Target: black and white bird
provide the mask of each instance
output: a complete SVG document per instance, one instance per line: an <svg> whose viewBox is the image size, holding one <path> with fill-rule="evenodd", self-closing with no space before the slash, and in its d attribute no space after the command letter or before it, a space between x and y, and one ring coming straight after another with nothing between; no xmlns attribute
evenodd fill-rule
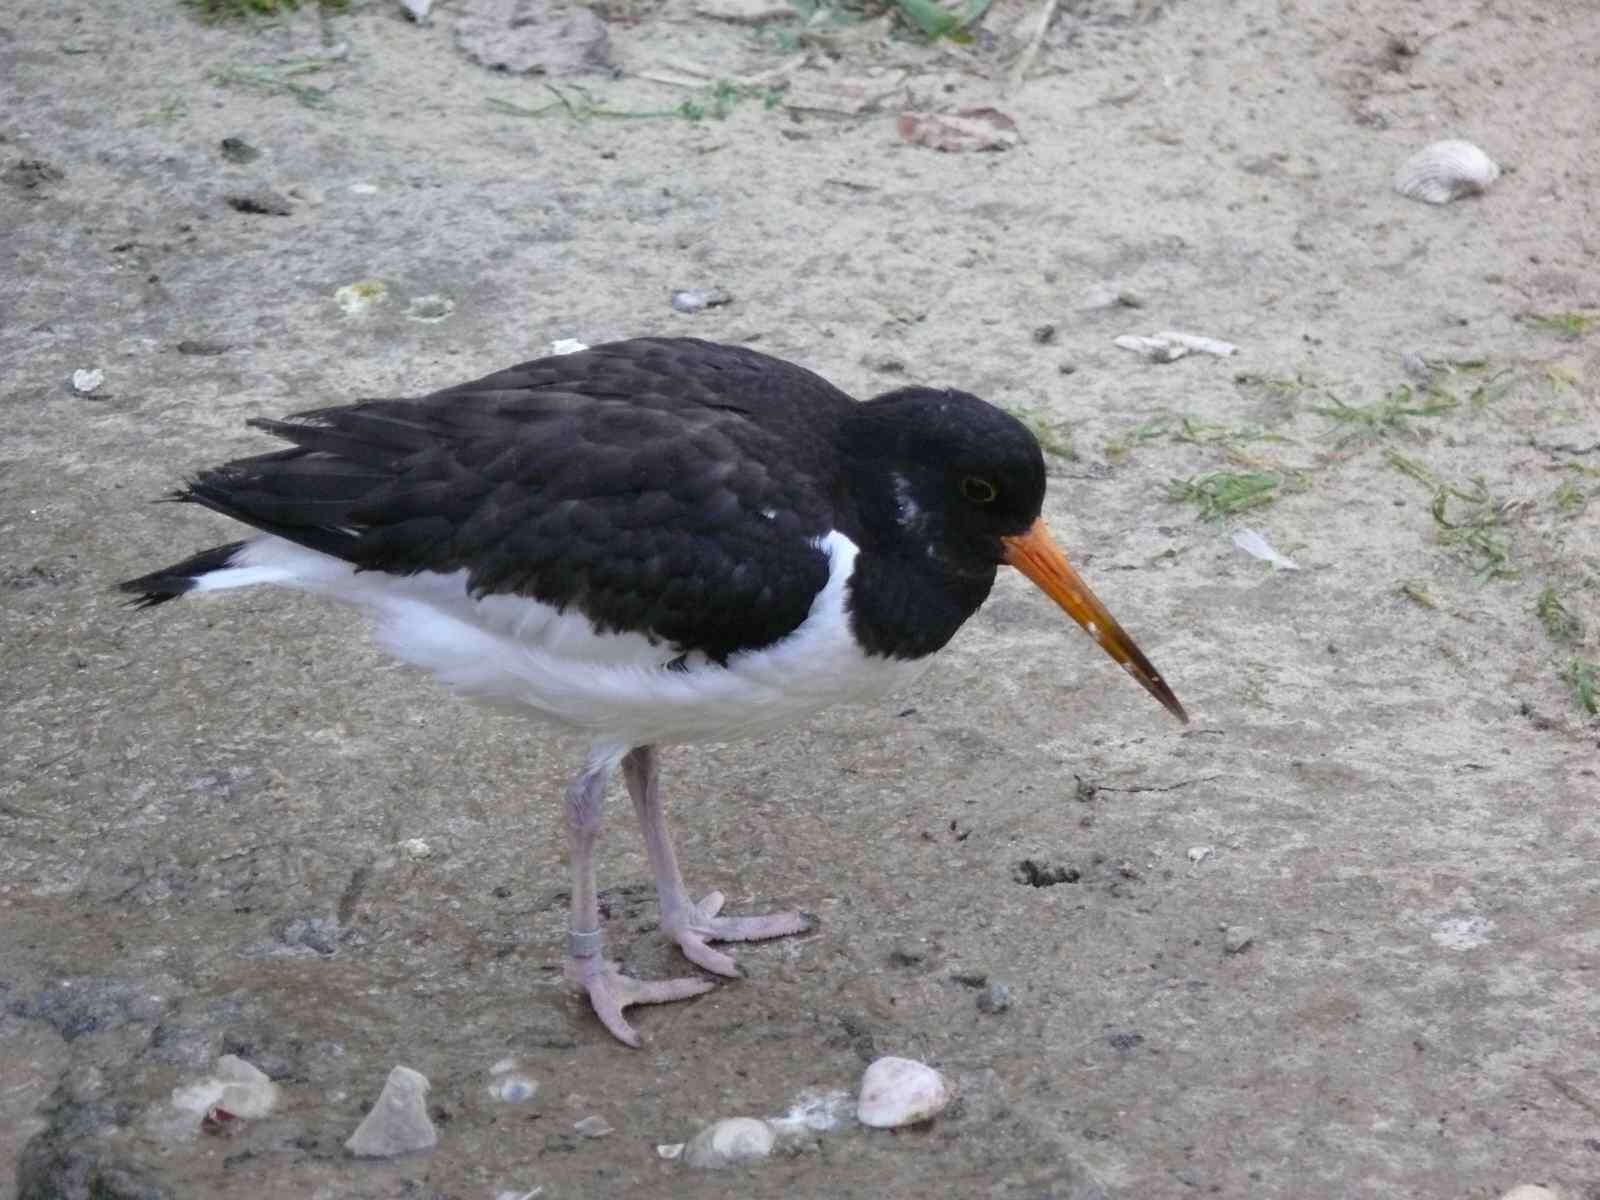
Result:
<svg viewBox="0 0 1600 1200"><path fill-rule="evenodd" d="M909 684L987 598L1001 564L1017 568L1049 595L1180 721L1188 719L1173 692L1068 563L1040 517L1047 479L1040 444L1019 421L964 392L908 386L860 404L809 370L748 349L689 339L643 338L533 361L415 399L372 399L252 424L291 446L207 470L171 498L203 505L259 532L120 585L146 607L186 595L269 583L318 594L369 609L384 647L466 697L512 707L590 738L588 757L566 793L573 885L566 973L616 1038L637 1046L625 1007L688 998L713 986L705 978L635 981L603 955L592 860L606 780L619 762L641 825L659 896L661 928L699 968L736 977L736 962L707 943L774 938L808 928L802 913L723 917L718 891L696 902L686 891L665 826L655 750L661 744L728 740L781 727L836 703L869 700Z"/></svg>

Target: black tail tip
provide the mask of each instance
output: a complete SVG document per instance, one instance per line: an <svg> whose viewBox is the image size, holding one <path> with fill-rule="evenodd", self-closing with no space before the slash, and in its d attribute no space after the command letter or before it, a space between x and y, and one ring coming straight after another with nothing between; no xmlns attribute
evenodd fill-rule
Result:
<svg viewBox="0 0 1600 1200"><path fill-rule="evenodd" d="M235 554L245 546L245 541L237 541L200 552L180 562L143 576L118 583L116 587L119 591L133 594L126 606L135 609L149 608L180 597L194 589L199 578L210 572L226 567Z"/></svg>

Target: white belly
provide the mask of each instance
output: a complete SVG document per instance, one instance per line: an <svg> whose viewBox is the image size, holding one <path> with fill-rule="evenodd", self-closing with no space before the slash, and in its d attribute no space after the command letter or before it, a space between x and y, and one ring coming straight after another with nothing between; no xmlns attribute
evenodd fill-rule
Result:
<svg viewBox="0 0 1600 1200"><path fill-rule="evenodd" d="M398 577L376 572L357 572L347 563L271 536L253 540L223 568L197 580L197 592L266 583L293 587L360 605L376 612L378 641L398 658L426 669L463 697L518 709L589 736L621 752L640 744L726 740L771 731L838 703L874 700L915 680L930 661L866 657L850 635L845 610L846 587L858 550L849 538L835 530L817 542L830 558L830 576L804 621L791 635L764 649L731 655L723 667L691 654L686 669L667 669L676 652L635 633L597 634L586 617L521 597L493 596L473 600L466 589L466 571Z"/></svg>

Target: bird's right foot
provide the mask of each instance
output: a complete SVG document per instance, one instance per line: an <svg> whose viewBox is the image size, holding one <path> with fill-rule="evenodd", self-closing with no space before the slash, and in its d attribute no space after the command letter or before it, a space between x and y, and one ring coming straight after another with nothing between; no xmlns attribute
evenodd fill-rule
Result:
<svg viewBox="0 0 1600 1200"><path fill-rule="evenodd" d="M716 985L705 978L681 978L657 981L636 980L622 973L618 964L596 954L584 957L567 957L563 974L569 983L586 991L595 1012L610 1033L625 1044L635 1048L640 1046L640 1036L623 1016L623 1010L632 1005L666 1003L686 999L705 993Z"/></svg>

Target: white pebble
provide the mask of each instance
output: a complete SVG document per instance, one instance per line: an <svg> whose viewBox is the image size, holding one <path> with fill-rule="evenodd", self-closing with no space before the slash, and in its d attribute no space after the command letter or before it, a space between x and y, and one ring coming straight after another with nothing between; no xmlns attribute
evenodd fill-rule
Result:
<svg viewBox="0 0 1600 1200"><path fill-rule="evenodd" d="M708 1169L715 1169L764 1158L770 1154L775 1142L774 1130L765 1122L748 1116L720 1120L703 1130L685 1146L682 1157L689 1166Z"/></svg>
<svg viewBox="0 0 1600 1200"><path fill-rule="evenodd" d="M551 355L558 356L580 352L589 348L588 344L578 339L565 338L552 341L550 348Z"/></svg>
<svg viewBox="0 0 1600 1200"><path fill-rule="evenodd" d="M1187 853L1188 860L1193 864L1200 864L1214 854L1214 847L1201 845L1190 847Z"/></svg>
<svg viewBox="0 0 1600 1200"><path fill-rule="evenodd" d="M1540 1185L1530 1184L1523 1184L1513 1188L1502 1196L1500 1200L1560 1200L1560 1194L1552 1189Z"/></svg>
<svg viewBox="0 0 1600 1200"><path fill-rule="evenodd" d="M103 384L105 377L103 369L79 369L74 371L72 377L72 387L81 394L90 394Z"/></svg>
<svg viewBox="0 0 1600 1200"><path fill-rule="evenodd" d="M391 1072L375 1105L345 1144L347 1150L357 1157L390 1157L430 1148L437 1143L437 1135L427 1113L425 1097L429 1087L428 1079L420 1073L404 1066L396 1066Z"/></svg>
<svg viewBox="0 0 1600 1200"><path fill-rule="evenodd" d="M602 1138L614 1132L614 1128L602 1116L592 1115L575 1122L573 1129L580 1135L589 1138Z"/></svg>
<svg viewBox="0 0 1600 1200"><path fill-rule="evenodd" d="M894 1128L929 1120L938 1114L952 1099L951 1088L940 1073L922 1063L898 1057L889 1056L878 1059L868 1067L863 1077L857 1111L858 1120L863 1124L878 1128Z"/></svg>
<svg viewBox="0 0 1600 1200"><path fill-rule="evenodd" d="M661 1159L668 1161L676 1160L684 1153L685 1143L670 1143L666 1144L658 1144L655 1151Z"/></svg>
<svg viewBox="0 0 1600 1200"><path fill-rule="evenodd" d="M434 851L427 841L419 837L413 837L402 841L397 845L401 852L408 858L414 861L424 861L432 857Z"/></svg>

